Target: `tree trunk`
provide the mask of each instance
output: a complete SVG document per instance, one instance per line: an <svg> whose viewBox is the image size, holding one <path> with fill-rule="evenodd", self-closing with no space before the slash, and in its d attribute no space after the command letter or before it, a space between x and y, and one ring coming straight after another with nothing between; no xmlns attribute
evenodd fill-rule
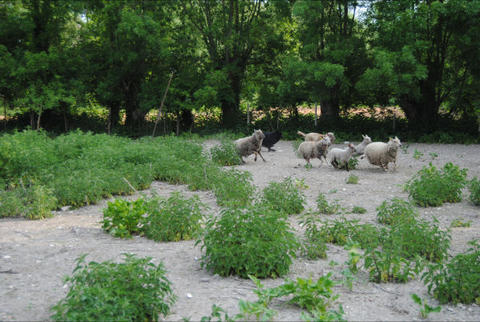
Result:
<svg viewBox="0 0 480 322"><path fill-rule="evenodd" d="M176 115L176 136L179 136L180 132L180 112L177 112Z"/></svg>
<svg viewBox="0 0 480 322"><path fill-rule="evenodd" d="M224 127L229 128L233 128L237 123L239 119L240 115L240 108L239 110L240 102L241 80L241 75L238 73L230 73L228 78L230 83L231 95L230 99L225 99L221 101L222 115L222 123Z"/></svg>
<svg viewBox="0 0 480 322"><path fill-rule="evenodd" d="M322 100L320 101L321 107L321 118L324 119L337 119L339 116L339 103L335 101L331 100Z"/></svg>

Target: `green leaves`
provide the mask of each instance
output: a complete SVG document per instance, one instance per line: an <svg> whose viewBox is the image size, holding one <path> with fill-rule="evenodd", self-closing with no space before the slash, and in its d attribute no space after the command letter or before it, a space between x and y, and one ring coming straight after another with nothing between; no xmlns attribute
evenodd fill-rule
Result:
<svg viewBox="0 0 480 322"><path fill-rule="evenodd" d="M292 178L288 177L281 182L271 182L263 191L263 195L260 202L277 211L287 215L296 214L303 212L305 201L305 197L302 191L297 186Z"/></svg>
<svg viewBox="0 0 480 322"><path fill-rule="evenodd" d="M99 263L95 262L85 263L85 255L77 259L77 264L71 277L65 279L71 285L65 298L52 307L53 314L52 319L56 321L74 320L78 321L97 320L145 321L147 320L156 321L167 316L176 299L162 263L155 265L150 258L137 258L133 255L125 254L124 263L116 263L109 261Z"/></svg>
<svg viewBox="0 0 480 322"><path fill-rule="evenodd" d="M435 206L439 206L446 202L454 203L462 201L462 189L466 184L467 169L462 169L450 162L445 164L441 171L431 164L429 167L423 167L413 178L409 180L405 186L405 190L409 192L409 197L418 205L424 207Z"/></svg>
<svg viewBox="0 0 480 322"><path fill-rule="evenodd" d="M288 272L298 246L296 239L283 215L267 207L262 207L257 205L246 208L227 208L223 209L220 216L208 219L202 239L197 240L197 244L201 243L201 248L205 253L202 257L202 266L222 276L237 275L246 279L250 275L262 278L282 276Z"/></svg>
<svg viewBox="0 0 480 322"><path fill-rule="evenodd" d="M102 228L114 236L124 238L131 238L133 234L138 234L141 230L139 224L142 217L146 212L147 208L144 200L140 198L132 202L127 201L122 199L118 199L113 202L108 202L108 207L103 212Z"/></svg>

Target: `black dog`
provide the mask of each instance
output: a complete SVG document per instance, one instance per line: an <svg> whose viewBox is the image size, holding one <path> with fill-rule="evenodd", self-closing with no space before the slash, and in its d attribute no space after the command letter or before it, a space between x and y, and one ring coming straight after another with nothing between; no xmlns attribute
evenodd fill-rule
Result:
<svg viewBox="0 0 480 322"><path fill-rule="evenodd" d="M275 150L271 148L282 138L282 135L280 131L276 130L273 132L264 132L265 138L263 139L262 146L268 148L268 151L275 151Z"/></svg>

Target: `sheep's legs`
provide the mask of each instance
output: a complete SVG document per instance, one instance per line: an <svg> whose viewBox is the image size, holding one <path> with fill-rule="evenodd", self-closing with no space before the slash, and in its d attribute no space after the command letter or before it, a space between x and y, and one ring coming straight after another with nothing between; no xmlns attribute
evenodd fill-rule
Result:
<svg viewBox="0 0 480 322"><path fill-rule="evenodd" d="M261 157L264 162L266 162L266 161L261 154L261 153L262 152L259 151L255 152L255 162L257 158L257 154Z"/></svg>

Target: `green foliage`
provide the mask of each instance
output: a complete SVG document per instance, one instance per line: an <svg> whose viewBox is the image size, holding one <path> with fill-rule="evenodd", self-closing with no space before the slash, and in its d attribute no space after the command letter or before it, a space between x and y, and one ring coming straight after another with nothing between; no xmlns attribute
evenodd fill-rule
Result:
<svg viewBox="0 0 480 322"><path fill-rule="evenodd" d="M352 213L359 214L364 214L368 211L364 208L359 206L354 206L352 209Z"/></svg>
<svg viewBox="0 0 480 322"><path fill-rule="evenodd" d="M422 279L428 287L428 291L441 303L463 303L468 304L475 303L480 304L480 246L478 240L470 242L472 246L467 252L457 255L446 263L432 264L428 266L428 270L422 275Z"/></svg>
<svg viewBox="0 0 480 322"><path fill-rule="evenodd" d="M322 214L335 214L339 212L340 208L340 206L336 201L329 203L323 193L319 193L319 194L316 200L318 212Z"/></svg>
<svg viewBox="0 0 480 322"><path fill-rule="evenodd" d="M143 215L145 215L147 211L147 207L143 198L140 198L132 202L122 199L117 199L113 202L108 202L107 207L103 212L102 228L107 232L116 237L125 238L131 238L132 235L140 233L142 229L140 223Z"/></svg>
<svg viewBox="0 0 480 322"><path fill-rule="evenodd" d="M327 257L326 251L327 247L324 240L321 235L318 226L318 217L314 213L308 212L303 217L300 224L304 226L305 230L304 239L302 243L302 251L303 255L312 260L323 258Z"/></svg>
<svg viewBox="0 0 480 322"><path fill-rule="evenodd" d="M233 142L227 141L222 141L221 145L214 146L210 151L212 159L214 162L222 166L228 166L237 165L241 164L241 160L235 146Z"/></svg>
<svg viewBox="0 0 480 322"><path fill-rule="evenodd" d="M456 219L451 222L450 227L455 227L453 228L462 227L470 227L471 225L471 221L464 222L464 221L460 219Z"/></svg>
<svg viewBox="0 0 480 322"><path fill-rule="evenodd" d="M364 255L364 267L369 271L370 280L378 283L397 282L404 283L411 279L422 270L423 267L421 259L417 258L412 262L402 256L398 247L381 250L377 249L367 249Z"/></svg>
<svg viewBox="0 0 480 322"><path fill-rule="evenodd" d="M142 231L146 237L158 241L171 241L188 240L194 238L201 228L201 221L203 217L202 211L205 207L196 195L187 200L180 192L173 192L167 200L156 197L148 201L146 205L148 216L142 218Z"/></svg>
<svg viewBox="0 0 480 322"><path fill-rule="evenodd" d="M439 206L446 202L460 202L462 199L462 189L466 184L467 169L461 169L457 166L449 162L445 164L441 171L431 164L429 167L423 167L413 178L409 180L405 186L405 190L409 192L410 198L418 205L424 207L435 206Z"/></svg>
<svg viewBox="0 0 480 322"><path fill-rule="evenodd" d="M261 199L261 202L274 210L288 215L301 213L304 209L305 197L303 193L297 186L292 178L288 177L281 182L270 182L268 186L263 189L263 195Z"/></svg>
<svg viewBox="0 0 480 322"><path fill-rule="evenodd" d="M416 149L415 150L413 156L414 159L418 160L422 157L423 157L424 154Z"/></svg>
<svg viewBox="0 0 480 322"><path fill-rule="evenodd" d="M99 263L95 262L85 263L85 255L77 259L77 265L71 277L65 279L70 285L67 296L52 307L53 314L52 319L58 321L73 320L77 321L98 320L145 321L157 321L167 316L176 299L162 263L156 265L151 262L151 258L137 258L133 255L125 254L125 259L123 263L116 263L109 261Z"/></svg>
<svg viewBox="0 0 480 322"><path fill-rule="evenodd" d="M469 198L472 203L477 206L480 206L480 180L477 178L473 178L469 183L468 187L470 192L470 196Z"/></svg>
<svg viewBox="0 0 480 322"><path fill-rule="evenodd" d="M358 158L354 157L351 157L348 162L348 167L350 170L354 170L358 166L359 162ZM357 183L358 181L358 176L357 178L357 182L351 182L353 183ZM347 183L349 183L348 181Z"/></svg>
<svg viewBox="0 0 480 322"><path fill-rule="evenodd" d="M393 225L403 219L411 218L415 218L418 214L418 212L411 203L398 198L394 198L388 201L386 199L377 209L377 218L378 222L388 225Z"/></svg>
<svg viewBox="0 0 480 322"><path fill-rule="evenodd" d="M390 230L386 233L381 234L384 236L382 243L384 248L389 247L398 248L402 257L409 258L413 258L418 255L427 260L437 262L441 262L447 257L450 244L450 239L449 230L446 231L440 228L437 219L433 223L423 220L418 220L406 219L398 222L394 225L392 225Z"/></svg>
<svg viewBox="0 0 480 322"><path fill-rule="evenodd" d="M359 220L347 220L346 218L342 218L338 220L323 223L319 230L320 237L326 242L336 244L343 246L351 241L359 244L361 248L367 248L376 247L379 243L380 236L376 227L370 224L358 224Z"/></svg>
<svg viewBox="0 0 480 322"><path fill-rule="evenodd" d="M352 174L347 178L346 183L349 184L358 184L359 178L358 176Z"/></svg>
<svg viewBox="0 0 480 322"><path fill-rule="evenodd" d="M420 315L422 319L426 319L430 313L435 312L439 312L441 311L441 307L440 306L434 307L429 306L426 301L426 300L421 299L417 294L413 293L412 296L412 298L416 304L417 303L420 307Z"/></svg>
<svg viewBox="0 0 480 322"><path fill-rule="evenodd" d="M269 308L270 303L274 299L287 296L290 298L288 302L305 310L309 313L302 312L302 318L309 320L313 315L315 320L330 321L343 321L343 311L340 305L340 311L328 310L338 297L338 295L334 295L332 289L336 283L331 278L332 272L321 277L315 282L310 278L306 279L298 278L295 281L287 279L282 285L272 288L266 288L261 284L259 280L252 276L249 277L255 282L257 288L254 292L258 295L258 300L254 302L250 302L240 301L239 305L241 313L235 318L243 320L248 319L253 316L258 320L272 320L277 312Z"/></svg>
<svg viewBox="0 0 480 322"><path fill-rule="evenodd" d="M206 225L203 239L196 241L202 244L201 248L206 252L202 257L202 266L222 276L237 275L245 279L249 275L261 278L282 276L288 272L298 246L295 236L291 231L285 217L273 210L266 207L255 206L247 208L227 208L223 209L220 216L208 219Z"/></svg>
<svg viewBox="0 0 480 322"><path fill-rule="evenodd" d="M230 169L221 172L212 178L209 184L213 186L217 201L217 204L221 206L240 207L244 207L251 204L255 192L255 188L251 182L252 180L252 175L248 172L235 169Z"/></svg>
<svg viewBox="0 0 480 322"><path fill-rule="evenodd" d="M42 185L34 184L29 185L26 187L22 184L13 189L4 191L0 190L0 217L16 217L14 216L24 217L28 219L44 219L52 216L51 211L57 207L57 200L52 190Z"/></svg>

